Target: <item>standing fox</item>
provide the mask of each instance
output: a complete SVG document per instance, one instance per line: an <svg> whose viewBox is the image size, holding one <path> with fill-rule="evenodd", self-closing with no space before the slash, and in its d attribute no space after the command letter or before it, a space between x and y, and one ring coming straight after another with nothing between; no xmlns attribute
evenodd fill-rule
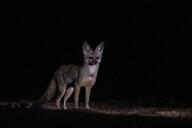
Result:
<svg viewBox="0 0 192 128"><path fill-rule="evenodd" d="M99 65L101 61L104 48L104 42L102 42L97 46L95 50L92 50L88 43L85 41L83 44L82 49L84 57L84 63L82 66L70 65L64 65L59 68L54 74L54 77L52 78L48 88L41 98L38 100L37 104L41 104L48 101L49 100L54 96L56 89L58 90L58 94L56 98L56 105L59 110L61 108L60 103L60 102L63 96L64 98L63 105L63 109L67 109L66 103L68 99L72 94L75 89L74 99L75 103L75 108L78 108L79 95L81 86L82 87L83 85L86 89L85 94L86 92L85 99L85 105L86 109L89 109L89 100L91 89L96 81Z"/></svg>

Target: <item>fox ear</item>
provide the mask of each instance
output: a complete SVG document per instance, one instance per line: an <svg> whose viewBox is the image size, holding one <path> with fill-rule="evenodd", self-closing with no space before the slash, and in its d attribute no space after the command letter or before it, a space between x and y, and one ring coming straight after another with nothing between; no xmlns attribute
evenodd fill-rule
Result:
<svg viewBox="0 0 192 128"><path fill-rule="evenodd" d="M102 54L104 49L104 42L103 41L96 47L95 51L100 54Z"/></svg>
<svg viewBox="0 0 192 128"><path fill-rule="evenodd" d="M84 41L82 48L84 56L85 55L86 55L92 51L92 50L88 43L86 42L88 41Z"/></svg>

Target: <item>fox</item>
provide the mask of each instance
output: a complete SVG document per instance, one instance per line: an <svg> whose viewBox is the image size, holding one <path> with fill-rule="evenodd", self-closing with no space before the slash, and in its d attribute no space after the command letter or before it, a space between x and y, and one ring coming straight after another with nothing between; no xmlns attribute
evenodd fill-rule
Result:
<svg viewBox="0 0 192 128"><path fill-rule="evenodd" d="M82 45L82 49L84 61L82 65L78 66L73 64L67 65L61 65L58 70L55 71L46 91L45 92L35 104L39 104L39 105L50 101L55 95L57 89L58 95L57 93L55 103L58 110L62 108L61 100L63 97L63 109L66 110L67 108L66 104L68 99L70 98L74 91L74 105L76 109L78 109L79 95L81 87L85 87L85 108L89 110L89 102L91 90L94 85L96 81L97 76L100 63L102 59L102 55L104 50L104 42L102 41L97 45L95 49L91 48L87 41L84 41Z"/></svg>

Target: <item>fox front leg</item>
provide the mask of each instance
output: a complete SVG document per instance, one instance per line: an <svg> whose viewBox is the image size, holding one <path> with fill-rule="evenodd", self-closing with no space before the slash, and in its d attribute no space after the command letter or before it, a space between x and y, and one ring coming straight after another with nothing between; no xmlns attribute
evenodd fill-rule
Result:
<svg viewBox="0 0 192 128"><path fill-rule="evenodd" d="M86 86L86 91L85 104L85 108L88 109L89 109L89 100L92 86Z"/></svg>
<svg viewBox="0 0 192 128"><path fill-rule="evenodd" d="M75 108L78 108L79 96L81 86L79 86L77 85L75 89L74 102L75 100Z"/></svg>

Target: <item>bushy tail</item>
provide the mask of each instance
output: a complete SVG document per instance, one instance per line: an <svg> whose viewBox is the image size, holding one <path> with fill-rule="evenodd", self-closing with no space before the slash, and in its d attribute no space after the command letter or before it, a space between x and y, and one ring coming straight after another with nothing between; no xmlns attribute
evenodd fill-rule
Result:
<svg viewBox="0 0 192 128"><path fill-rule="evenodd" d="M43 95L36 101L34 102L32 106L35 107L40 107L42 104L47 102L53 98L56 90L56 84L54 79L52 79L47 89Z"/></svg>

